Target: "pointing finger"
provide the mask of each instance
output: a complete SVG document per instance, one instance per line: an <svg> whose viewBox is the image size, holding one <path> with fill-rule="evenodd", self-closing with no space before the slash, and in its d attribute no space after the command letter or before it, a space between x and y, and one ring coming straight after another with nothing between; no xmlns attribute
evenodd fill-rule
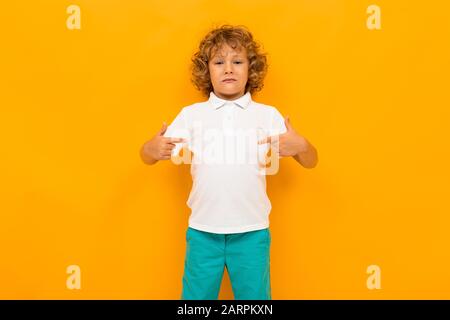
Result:
<svg viewBox="0 0 450 320"><path fill-rule="evenodd" d="M263 139L258 141L258 144L262 144L271 143L272 139L272 137L268 136L270 137L263 138Z"/></svg>
<svg viewBox="0 0 450 320"><path fill-rule="evenodd" d="M279 140L279 135L274 135L276 136L269 136L258 141L258 144L275 143L277 143Z"/></svg>
<svg viewBox="0 0 450 320"><path fill-rule="evenodd" d="M171 138L168 140L172 143L177 143L186 142L187 140L183 138Z"/></svg>

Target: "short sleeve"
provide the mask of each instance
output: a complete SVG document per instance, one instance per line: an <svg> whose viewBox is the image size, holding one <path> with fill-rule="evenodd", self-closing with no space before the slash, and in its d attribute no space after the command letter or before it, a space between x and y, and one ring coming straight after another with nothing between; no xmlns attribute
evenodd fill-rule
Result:
<svg viewBox="0 0 450 320"><path fill-rule="evenodd" d="M283 117L279 111L274 107L273 107L271 116L270 127L270 131L269 135L271 136L283 134L283 133L287 132L287 129L285 125L285 121ZM277 158L281 158L280 156Z"/></svg>
<svg viewBox="0 0 450 320"><path fill-rule="evenodd" d="M184 107L167 128L166 132L164 133L164 137L179 138L183 138L187 140L188 146L190 146L191 137L190 136L190 131L188 126L188 122L186 118L186 110ZM175 143L175 148L172 149L172 156L177 155L182 148L183 143Z"/></svg>
<svg viewBox="0 0 450 320"><path fill-rule="evenodd" d="M270 135L282 134L288 131L285 125L285 121L284 118L278 110L274 107L273 107L271 115L270 128Z"/></svg>

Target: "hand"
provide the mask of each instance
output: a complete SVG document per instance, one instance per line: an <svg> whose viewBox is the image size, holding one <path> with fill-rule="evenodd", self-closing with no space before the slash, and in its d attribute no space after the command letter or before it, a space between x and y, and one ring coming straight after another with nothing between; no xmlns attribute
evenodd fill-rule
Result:
<svg viewBox="0 0 450 320"><path fill-rule="evenodd" d="M157 132L155 136L144 145L145 152L149 154L154 160L167 160L171 158L171 154L172 150L175 146L175 143L186 142L186 140L182 138L172 138L163 136L167 129L167 125L164 121L162 128Z"/></svg>
<svg viewBox="0 0 450 320"><path fill-rule="evenodd" d="M259 144L271 143L272 152L278 152L279 157L295 156L301 152L303 152L308 148L308 144L307 140L296 132L290 123L289 117L285 117L285 123L287 130L287 132L279 135L271 136L265 138L257 142Z"/></svg>

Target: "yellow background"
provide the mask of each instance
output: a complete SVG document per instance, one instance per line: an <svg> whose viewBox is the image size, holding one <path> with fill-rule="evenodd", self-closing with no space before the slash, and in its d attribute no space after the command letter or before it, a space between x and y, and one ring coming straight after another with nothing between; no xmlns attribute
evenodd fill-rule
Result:
<svg viewBox="0 0 450 320"><path fill-rule="evenodd" d="M282 159L279 175L268 178L268 191L274 207L270 216L272 233L271 262L272 295L274 299L338 299L450 298L449 138L450 8L448 1L373 1L335 0L271 1L257 0L235 1L9 1L2 4L0 12L1 52L1 104L0 299L63 299L178 299L181 292L188 210L186 203L191 184L189 168L166 161L151 167L141 163L139 148L159 130L164 120L170 123L182 107L206 99L190 84L189 63L201 39L212 27L225 23L247 25L269 54L269 71L263 90L253 96L254 100L277 107L284 116L289 115L293 126L319 149L319 165L313 170L304 169L291 158ZM73 264L81 267L81 290L66 289L66 267ZM366 8L372 4L380 5L382 30L368 30ZM72 3L81 7L81 30L68 30L66 8ZM381 267L381 290L368 290L366 268L373 264ZM225 273L220 299L233 299L229 278Z"/></svg>

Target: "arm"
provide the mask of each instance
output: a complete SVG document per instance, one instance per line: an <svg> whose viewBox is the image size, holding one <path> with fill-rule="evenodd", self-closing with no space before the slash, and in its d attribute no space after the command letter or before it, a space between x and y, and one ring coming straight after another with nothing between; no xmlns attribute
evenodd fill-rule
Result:
<svg viewBox="0 0 450 320"><path fill-rule="evenodd" d="M286 116L285 123L287 131L284 133L277 136L268 137L260 141L259 143L271 143L271 147L278 151L279 156L282 157L292 156L299 164L306 168L314 168L317 164L318 160L318 156L317 151L313 145L305 138L301 135L296 132L290 123L289 118Z"/></svg>
<svg viewBox="0 0 450 320"><path fill-rule="evenodd" d="M160 160L166 160L171 159L171 154L172 150L175 146L175 143L182 142L186 141L182 138L171 138L163 136L167 129L166 123L164 123L162 127L153 138L148 141L141 147L140 152L140 156L143 162L149 165L153 165Z"/></svg>
<svg viewBox="0 0 450 320"><path fill-rule="evenodd" d="M300 147L298 153L293 156L294 159L305 168L313 168L317 165L318 161L318 156L316 148L303 137L299 135L299 143Z"/></svg>

